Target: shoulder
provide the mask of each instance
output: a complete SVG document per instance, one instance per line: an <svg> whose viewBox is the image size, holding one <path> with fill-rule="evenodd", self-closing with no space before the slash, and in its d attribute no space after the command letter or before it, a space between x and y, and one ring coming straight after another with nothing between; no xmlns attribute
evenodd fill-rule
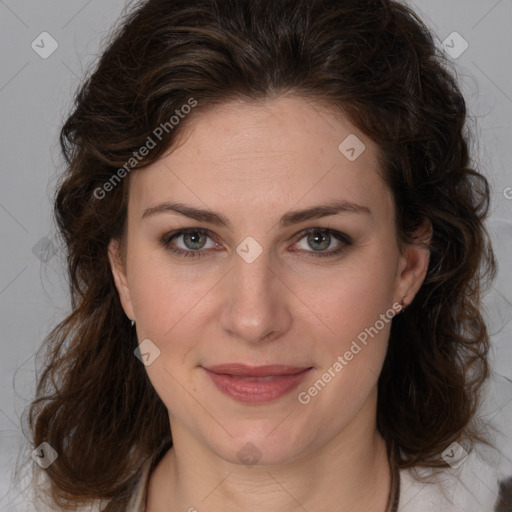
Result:
<svg viewBox="0 0 512 512"><path fill-rule="evenodd" d="M498 472L500 455L494 449L481 448L463 456L458 463L434 476L427 470L411 469L400 469L400 497L399 508L400 512L437 512L441 510L445 512L503 512L512 510L509 506L502 508L498 505L505 489L505 477Z"/></svg>

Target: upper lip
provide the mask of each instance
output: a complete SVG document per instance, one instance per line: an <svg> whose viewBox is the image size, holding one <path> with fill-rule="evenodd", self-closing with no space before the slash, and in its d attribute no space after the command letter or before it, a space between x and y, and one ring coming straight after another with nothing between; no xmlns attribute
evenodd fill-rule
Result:
<svg viewBox="0 0 512 512"><path fill-rule="evenodd" d="M220 374L224 374L243 377L257 377L278 376L293 375L309 369L311 367L302 367L283 365L250 366L239 363L231 363L204 367L209 371Z"/></svg>

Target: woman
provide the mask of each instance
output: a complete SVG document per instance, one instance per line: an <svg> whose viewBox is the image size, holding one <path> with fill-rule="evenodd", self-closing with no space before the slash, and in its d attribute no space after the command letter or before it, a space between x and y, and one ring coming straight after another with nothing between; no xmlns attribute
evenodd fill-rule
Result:
<svg viewBox="0 0 512 512"><path fill-rule="evenodd" d="M67 247L73 310L47 339L48 358L30 413L34 447L46 474L51 507L93 504L97 510L288 511L490 510L498 506L498 480L482 454L488 440L476 420L482 385L488 376L489 336L480 310L484 283L495 275L495 259L484 227L490 195L486 177L470 167L464 127L466 103L427 29L409 8L390 0L175 0L140 1L117 29L96 68L77 93L75 108L62 129L61 143L68 167L55 199L56 217Z"/></svg>

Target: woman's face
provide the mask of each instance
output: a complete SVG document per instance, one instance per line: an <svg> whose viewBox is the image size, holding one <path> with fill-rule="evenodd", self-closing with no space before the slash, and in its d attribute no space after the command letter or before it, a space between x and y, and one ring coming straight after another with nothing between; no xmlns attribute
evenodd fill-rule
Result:
<svg viewBox="0 0 512 512"><path fill-rule="evenodd" d="M138 338L143 344L149 378L168 410L176 449L181 445L198 446L232 463L276 464L301 458L346 436L375 431L376 385L386 352L392 318L402 297L409 304L424 279L429 254L418 246L408 246L401 254L396 241L392 193L378 175L377 147L344 118L297 97L282 97L262 103L231 102L196 115L186 128L181 144L167 156L130 176L125 268L116 262L116 243L111 244L111 261L122 304L128 317L135 319ZM346 206L326 211L333 204ZM197 213L187 215L186 207Z"/></svg>

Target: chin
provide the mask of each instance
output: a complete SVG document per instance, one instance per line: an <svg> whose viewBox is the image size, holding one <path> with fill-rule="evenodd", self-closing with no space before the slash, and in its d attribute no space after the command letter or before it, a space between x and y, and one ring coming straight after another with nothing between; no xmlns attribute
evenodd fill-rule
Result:
<svg viewBox="0 0 512 512"><path fill-rule="evenodd" d="M300 434L284 429L284 425L278 426L282 418L276 421L265 421L265 427L257 431L253 427L249 435L246 430L235 435L228 425L227 429L234 437L225 436L224 440L213 444L212 449L218 456L231 463L243 466L282 465L293 461L307 450L307 442Z"/></svg>

